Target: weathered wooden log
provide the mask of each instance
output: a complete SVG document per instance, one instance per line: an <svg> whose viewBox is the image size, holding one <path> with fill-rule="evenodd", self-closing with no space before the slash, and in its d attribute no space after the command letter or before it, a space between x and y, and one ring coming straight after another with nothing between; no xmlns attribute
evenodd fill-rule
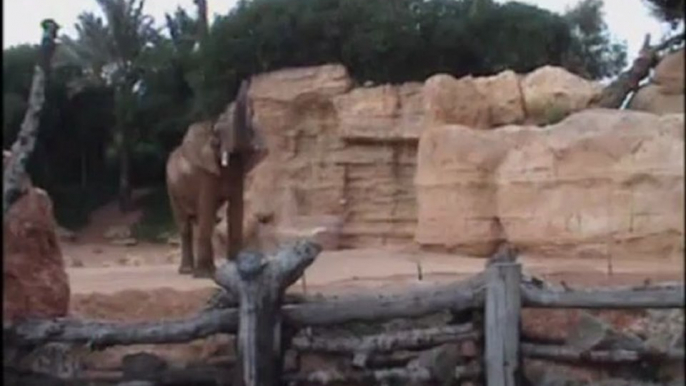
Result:
<svg viewBox="0 0 686 386"><path fill-rule="evenodd" d="M411 361L417 358L419 353L415 351L394 351L396 352L384 353L377 353L369 355L364 363L360 366L369 369L374 369L403 366L407 365ZM355 367L354 362L352 367Z"/></svg>
<svg viewBox="0 0 686 386"><path fill-rule="evenodd" d="M271 259L261 253L243 251L239 253L235 261L228 262L218 269L215 279L218 284L239 297L239 327L237 339L238 361L236 376L237 383L246 386L275 386L280 380L284 350L282 346L281 315L280 309L284 291L300 277L304 271L315 259L322 247L310 241L300 241L289 247L282 249Z"/></svg>
<svg viewBox="0 0 686 386"><path fill-rule="evenodd" d="M181 343L203 338L219 333L235 331L238 321L238 309L228 309L203 312L191 318L158 322L126 323L118 323L62 318L47 320L30 320L20 323L3 325L4 344L19 346L28 346L39 345L49 342L66 342L87 344L94 349L100 349L114 345Z"/></svg>
<svg viewBox="0 0 686 386"><path fill-rule="evenodd" d="M422 284L402 292L386 295L360 294L319 298L302 304L284 306L282 310L286 321L291 324L298 326L315 326L332 325L356 321L379 321L397 318L409 318L423 316L448 310L457 312L482 306L484 297L483 293L484 285L483 274L478 274L466 280L448 284Z"/></svg>
<svg viewBox="0 0 686 386"><path fill-rule="evenodd" d="M16 344L36 345L49 341L59 342L90 343L96 348L103 348L113 345L151 344L162 343L182 343L220 333L236 333L238 323L238 309L224 309L210 311L185 319L157 322L135 323L122 323L63 318L47 320L32 320L3 326L3 332L8 342ZM446 309L459 310L478 308L483 300L483 295L475 283L477 277L467 281L448 284L430 285L395 295L383 296L364 294L339 297L324 297L313 301L283 306L282 313L287 320L297 326L338 324L354 320L372 321L393 318L421 316ZM643 288L635 287L616 290L604 289L571 292L543 290L535 286L524 284L522 288L522 302L525 307L544 308L674 308L683 306L683 285L666 285ZM405 309L395 303L399 301Z"/></svg>
<svg viewBox="0 0 686 386"><path fill-rule="evenodd" d="M235 307L217 310L209 310L189 318L157 322L133 323L108 322L68 318L61 318L46 320L32 320L3 325L3 333L17 344L35 345L50 341L59 342L90 343L96 348L103 348L114 345L122 345L168 343L180 343L202 338L219 333L236 333L238 325L238 311ZM421 288L387 296L368 294L349 295L340 297L320 297L310 301L299 299L303 303L282 305L281 311L284 317L295 326L324 325L335 325L355 320L370 321L387 320L395 318L416 317L438 312L448 309L457 311L480 307L483 302L483 293L478 284L483 282L480 275L467 281L448 284L431 285L425 284Z"/></svg>
<svg viewBox="0 0 686 386"><path fill-rule="evenodd" d="M648 287L639 287L616 289L598 288L594 289L565 291L561 290L544 290L524 283L521 289L523 306L533 308L588 308L592 309L605 308L615 309L630 308L677 308L684 307L684 285Z"/></svg>
<svg viewBox="0 0 686 386"><path fill-rule="evenodd" d="M230 383L222 380L230 378L231 370L231 366L226 364L220 365L200 365L190 366L186 368L170 368L152 376L146 377L148 382L152 385L167 386L183 386L192 385L203 386L230 385ZM130 378L127 380L122 371L97 371L89 370L83 372L76 377L68 379L62 380L63 384L68 385L84 385L117 383L126 381L133 382ZM47 385L47 382L35 381L39 377L47 377L45 374L19 370L11 367L4 367L4 373L11 372L14 376L16 382L8 383L11 385ZM53 381L60 381L56 379Z"/></svg>
<svg viewBox="0 0 686 386"><path fill-rule="evenodd" d="M513 386L518 383L517 378L519 374L519 340L521 304L520 296L521 278L521 266L517 263L496 263L488 267L487 271L488 283L485 308L485 343L486 381L488 386Z"/></svg>
<svg viewBox="0 0 686 386"><path fill-rule="evenodd" d="M622 362L634 362L646 360L660 360L683 361L684 357L684 350L678 349L672 349L664 351L654 349L634 350L600 350L586 351L566 346L542 345L523 343L521 347L522 354L527 358L545 359L569 362L621 363Z"/></svg>
<svg viewBox="0 0 686 386"><path fill-rule="evenodd" d="M478 339L479 334L470 323L465 325L447 326L423 329L419 329L386 333L361 337L329 338L310 338L303 336L296 337L292 343L292 348L303 351L335 353L376 352L388 352L407 349L420 349L451 342L455 342L472 339Z"/></svg>
<svg viewBox="0 0 686 386"><path fill-rule="evenodd" d="M222 288L217 288L210 298L206 303L204 310L211 310L224 309L237 308L239 304L239 299L236 295L227 291ZM283 298L283 304L300 304L308 300L307 298L301 294L297 293L286 293Z"/></svg>
<svg viewBox="0 0 686 386"><path fill-rule="evenodd" d="M411 382L424 383L434 380L430 370L423 367L416 367L414 368L393 368L377 370L355 371L324 371L324 370L301 374L291 374L284 376L284 381L291 384L309 384L324 385L344 383L376 384L390 382L400 382L404 383ZM454 371L454 377L458 380L475 378L481 374L481 370L477 363L468 365L456 367Z"/></svg>

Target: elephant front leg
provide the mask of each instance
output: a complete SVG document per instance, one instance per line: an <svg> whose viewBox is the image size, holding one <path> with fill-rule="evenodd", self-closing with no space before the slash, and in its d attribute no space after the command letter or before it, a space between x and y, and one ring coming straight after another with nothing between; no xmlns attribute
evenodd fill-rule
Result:
<svg viewBox="0 0 686 386"><path fill-rule="evenodd" d="M202 214L199 219L197 240L198 244L198 251L195 268L194 267L193 276L197 278L210 278L214 277L215 269L212 242L212 236L215 225L215 217L216 209L209 211L208 209L208 215L203 217Z"/></svg>
<svg viewBox="0 0 686 386"><path fill-rule="evenodd" d="M187 222L181 231L181 247L182 251L181 258L181 264L179 268L179 274L189 274L193 273L194 269L193 258L193 241L192 228L191 223Z"/></svg>

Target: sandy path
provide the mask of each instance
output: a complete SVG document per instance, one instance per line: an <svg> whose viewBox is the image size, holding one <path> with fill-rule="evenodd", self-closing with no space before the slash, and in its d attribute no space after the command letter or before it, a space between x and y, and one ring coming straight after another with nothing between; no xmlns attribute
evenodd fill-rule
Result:
<svg viewBox="0 0 686 386"><path fill-rule="evenodd" d="M425 280L444 277L453 278L478 273L483 269L484 259L433 253L417 253L378 249L360 249L343 251L323 252L307 271L306 280L308 287L338 287L361 286L365 287L418 280L418 261ZM653 280L682 280L684 269L684 260L638 261L620 261L613 264L614 277L607 278L606 261L582 259L570 260L548 259L535 259L523 257L521 261L525 272L538 275L554 281L565 280L570 283L596 282L600 284L627 280L640 283L645 278L649 277ZM73 294L102 293L112 293L127 289L137 289L142 290L168 287L181 291L215 287L211 280L195 279L177 274L177 263L164 262L152 265L68 268ZM130 254L135 252L122 252Z"/></svg>
<svg viewBox="0 0 686 386"><path fill-rule="evenodd" d="M73 295L102 294L113 294L124 290L141 291L150 291L163 288L170 288L176 291L196 291L215 287L211 280L193 278L179 275L177 269L180 258L179 247L163 244L140 243L132 247L115 246L103 237L105 232L111 226L131 226L141 217L138 210L121 215L115 201L93 212L88 226L79 233L77 242L63 242L62 248L68 268ZM327 252L323 252L306 272L307 286L314 292L350 288L387 286L418 281L418 262L425 280L453 280L458 277L478 273L483 269L485 259L394 248L396 249L363 249ZM526 272L557 282L564 280L568 283L595 284L641 283L647 277L655 281L674 280L683 280L684 262L682 258L645 261L614 261L614 276L607 277L607 262L603 260L577 259L536 259L523 256L520 260ZM300 282L290 289L296 291L303 290ZM135 191L136 198L142 196L146 191Z"/></svg>

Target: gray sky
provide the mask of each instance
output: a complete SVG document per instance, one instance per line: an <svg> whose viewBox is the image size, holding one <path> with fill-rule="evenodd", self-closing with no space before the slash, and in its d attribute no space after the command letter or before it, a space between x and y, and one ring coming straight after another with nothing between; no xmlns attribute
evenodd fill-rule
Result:
<svg viewBox="0 0 686 386"><path fill-rule="evenodd" d="M41 31L39 25L41 20L50 17L56 20L63 28L60 32L75 36L74 24L78 14L86 10L100 13L95 0L3 0L4 11L3 16L3 48L23 43L39 43ZM633 59L641 45L645 33L651 33L654 42L661 37L666 27L650 16L646 7L641 0L604 0L605 4L606 21L612 34L619 39L627 42L629 60ZM154 17L157 23L162 23L165 12L171 12L180 6L189 10L194 10L193 0L146 0L145 11ZM520 0L561 13L565 8L576 4L578 0ZM211 21L214 14L225 14L235 4L237 0L207 0Z"/></svg>

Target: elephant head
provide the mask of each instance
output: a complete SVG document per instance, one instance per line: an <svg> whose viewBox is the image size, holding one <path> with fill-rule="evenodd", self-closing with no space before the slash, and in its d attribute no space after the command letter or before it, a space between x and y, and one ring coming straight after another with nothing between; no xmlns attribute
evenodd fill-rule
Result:
<svg viewBox="0 0 686 386"><path fill-rule="evenodd" d="M243 80L235 102L230 105L228 111L215 123L213 130L217 140L216 144L218 148L219 164L221 168L228 168L231 161L231 156L240 155L243 160L246 174L267 155L267 149L259 129L255 124L252 100L248 97L249 81Z"/></svg>
<svg viewBox="0 0 686 386"><path fill-rule="evenodd" d="M205 121L192 124L189 128L180 147L181 152L188 161L212 174L219 176L223 170L228 169L232 156L240 155L243 160L244 173L248 172L267 155L267 150L259 129L254 123L252 103L248 96L249 82L244 81L241 86L237 98L219 118L216 122Z"/></svg>

